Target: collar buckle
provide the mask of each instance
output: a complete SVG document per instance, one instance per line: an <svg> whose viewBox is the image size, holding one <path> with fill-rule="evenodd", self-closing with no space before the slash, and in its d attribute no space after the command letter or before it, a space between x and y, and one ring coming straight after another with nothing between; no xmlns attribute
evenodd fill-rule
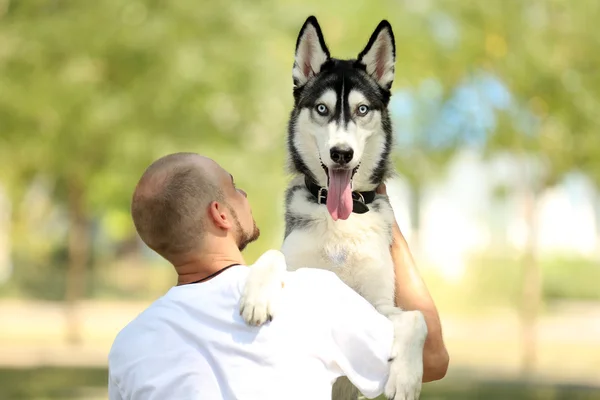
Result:
<svg viewBox="0 0 600 400"><path fill-rule="evenodd" d="M317 194L317 203L320 204L324 204L323 201L327 202L326 201L326 199L327 189L323 187L320 187ZM325 193L325 194L323 193L324 191Z"/></svg>
<svg viewBox="0 0 600 400"><path fill-rule="evenodd" d="M359 197L355 200L358 201L363 204L367 204L365 202L365 200L362 194L360 193L362 192L352 192L352 193L357 195Z"/></svg>

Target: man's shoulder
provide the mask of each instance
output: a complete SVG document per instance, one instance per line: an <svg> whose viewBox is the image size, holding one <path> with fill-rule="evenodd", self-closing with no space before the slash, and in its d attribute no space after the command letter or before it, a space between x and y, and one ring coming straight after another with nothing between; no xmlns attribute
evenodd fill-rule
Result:
<svg viewBox="0 0 600 400"><path fill-rule="evenodd" d="M333 291L345 290L348 286L332 271L319 268L305 267L292 271L288 271L286 281L289 282L289 287L293 288L316 295L320 293L328 295ZM285 287L288 287L287 282Z"/></svg>
<svg viewBox="0 0 600 400"><path fill-rule="evenodd" d="M380 314L371 303L370 303L360 294L343 281L338 275L331 271L323 269L306 267L289 272L290 292L290 297L295 299L298 298L317 307L323 312L327 313L332 311L341 318L380 318L387 319ZM289 287L286 282L286 289Z"/></svg>
<svg viewBox="0 0 600 400"><path fill-rule="evenodd" d="M287 271L288 278L301 283L331 284L332 283L336 284L343 283L339 277L333 272L329 270L318 268L307 267L303 267L292 271Z"/></svg>
<svg viewBox="0 0 600 400"><path fill-rule="evenodd" d="M139 314L124 326L116 335L111 347L109 354L109 358L117 356L120 354L135 352L137 347L143 343L153 342L154 341L158 343L161 341L161 330L156 315L162 313L161 309L165 308L167 300L166 295L153 302L139 313ZM145 346L145 348L153 348L153 346Z"/></svg>

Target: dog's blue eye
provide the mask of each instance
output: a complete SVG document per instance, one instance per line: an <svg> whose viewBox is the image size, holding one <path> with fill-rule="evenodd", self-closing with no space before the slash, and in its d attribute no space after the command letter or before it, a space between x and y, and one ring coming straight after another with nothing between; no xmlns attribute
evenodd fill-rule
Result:
<svg viewBox="0 0 600 400"><path fill-rule="evenodd" d="M363 116L365 116L369 111L369 110L368 106L364 105L360 105L358 108L358 115Z"/></svg>
<svg viewBox="0 0 600 400"><path fill-rule="evenodd" d="M321 103L316 105L316 110L320 115L324 116L328 114L328 107Z"/></svg>

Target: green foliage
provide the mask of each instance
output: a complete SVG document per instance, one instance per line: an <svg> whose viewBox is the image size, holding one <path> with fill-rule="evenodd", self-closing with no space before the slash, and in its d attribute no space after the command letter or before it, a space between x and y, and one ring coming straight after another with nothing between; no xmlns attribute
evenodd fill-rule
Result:
<svg viewBox="0 0 600 400"><path fill-rule="evenodd" d="M9 189L13 203L13 250L17 280L26 293L39 293L40 285L25 282L35 277L55 288L41 298L55 298L63 286L67 252L67 220L74 212L79 190L82 218L94 233L92 252L98 263L111 263L118 244L135 236L129 216L129 201L134 185L146 166L158 157L176 151L196 151L218 160L247 191L263 237L247 249L246 260L251 263L261 252L281 244L283 225L283 201L286 121L292 104L291 75L294 46L299 27L309 13L318 16L333 56L355 57L377 24L383 17L393 24L397 49L396 77L393 90L415 87L431 77L439 82L445 97L461 81L482 69L502 77L520 105L537 117L536 135L527 136L503 114L489 145L490 152L504 149L534 153L548 165L546 183L555 182L569 170L580 169L600 183L598 108L600 88L600 55L597 50L600 38L592 29L600 11L600 2L589 0L570 2L556 0L461 2L446 0L435 2L404 1L375 3L361 0L346 3L309 0L294 3L224 1L214 8L189 0L170 2L156 1L0 1L0 185ZM395 157L399 169L414 185L441 176L460 142L439 153L423 148L410 155L399 149ZM47 182L44 191L33 190L38 180ZM419 118L424 121L431 117L426 113Z"/></svg>
<svg viewBox="0 0 600 400"><path fill-rule="evenodd" d="M523 263L518 252L512 255L508 252L504 255L486 253L473 256L465 272L465 280L461 286L461 296L467 301L477 299L473 306L480 307L504 305L518 308L521 303ZM582 258L556 256L543 258L539 260L542 277L542 297L545 302L560 300L600 301L600 289L597 283L600 279L600 263Z"/></svg>
<svg viewBox="0 0 600 400"><path fill-rule="evenodd" d="M520 299L522 275L522 271L523 267L517 253L511 254L499 255L485 254L474 255L470 260L464 274L464 283L460 286L466 289L461 295L468 304L464 305L467 308L506 306L517 309L520 305Z"/></svg>
<svg viewBox="0 0 600 400"><path fill-rule="evenodd" d="M56 194L62 199L69 180L86 181L86 203L94 209L104 208L114 202L122 207L140 170L161 154L191 147L230 147L239 145L256 109L252 98L254 62L258 47L245 32L239 31L240 12L233 12L233 3L228 7L191 8L192 2L164 3L160 2L124 3L117 1L97 2L56 2L51 6L45 3L11 3L3 20L0 36L8 44L0 63L0 107L3 117L3 130L8 133L5 157L25 174L44 173L57 181ZM227 23L231 29L221 30L217 38L211 37L222 23ZM224 51L231 46L224 43L238 43L234 51Z"/></svg>
<svg viewBox="0 0 600 400"><path fill-rule="evenodd" d="M25 239L29 233L18 218L28 219L28 205L23 202L33 180L41 177L50 183L46 191L35 196L48 196L53 206L66 206L62 221L79 206L87 225L96 218L114 242L133 236L133 224L125 220L133 187L147 165L160 156L177 151L197 151L213 157L227 168L223 155L230 151L242 164L250 164L264 152L278 147L283 141L283 132L263 130L272 126L268 123L256 126L266 104L255 101L261 94L258 90L270 68L261 69L265 45L259 40L263 26L242 3L232 1L217 7L200 7L191 1L165 3L153 1L123 3L115 0L99 2L8 2L0 15L0 132L1 182L8 187L15 206L15 239L31 244L36 240ZM40 275L37 267L52 261L50 248L38 249L18 244L14 249L16 268L24 276L37 276L47 283L58 273L50 268ZM271 167L282 158L272 158L268 167L256 162L262 182L281 182L281 173ZM62 251L67 238L63 230L48 242L38 235L39 244L55 242L58 237ZM274 219L258 207L256 215L272 224ZM276 199L258 195L255 204L264 199L268 209ZM36 220L42 230L50 229L51 220ZM64 285L55 282L52 286L58 289ZM245 150L259 147L255 154ZM264 237L270 238L269 229L265 229Z"/></svg>
<svg viewBox="0 0 600 400"><path fill-rule="evenodd" d="M563 300L574 299L586 301L600 301L600 262L583 258L571 257L557 257L547 261L543 265L543 276L544 278L543 291L544 298L551 300Z"/></svg>

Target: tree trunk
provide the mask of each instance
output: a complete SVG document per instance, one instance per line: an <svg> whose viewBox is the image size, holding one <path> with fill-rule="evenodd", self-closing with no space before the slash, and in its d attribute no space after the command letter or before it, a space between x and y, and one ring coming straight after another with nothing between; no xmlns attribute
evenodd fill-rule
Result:
<svg viewBox="0 0 600 400"><path fill-rule="evenodd" d="M409 206L411 223L411 246L413 253L420 253L420 239L421 217L422 188L420 182L410 182L410 202Z"/></svg>
<svg viewBox="0 0 600 400"><path fill-rule="evenodd" d="M537 240L537 226L536 215L538 199L538 193L531 187L525 192L524 211L524 217L527 228L527 237L523 254L522 297L521 316L522 338L522 356L521 365L522 371L525 376L529 376L534 372L537 359L537 319L540 307L542 294L542 277L540 267L537 258L536 244Z"/></svg>
<svg viewBox="0 0 600 400"><path fill-rule="evenodd" d="M596 247L595 252L597 257L600 258L600 191L599 187L594 189L593 205L595 220Z"/></svg>
<svg viewBox="0 0 600 400"><path fill-rule="evenodd" d="M0 284L3 284L9 280L12 274L11 257L10 233L11 219L11 204L4 192L2 186L0 186Z"/></svg>
<svg viewBox="0 0 600 400"><path fill-rule="evenodd" d="M82 343L82 336L78 308L79 302L85 293L86 281L86 269L89 253L90 241L89 232L84 201L84 195L83 186L77 181L72 181L68 187L68 213L69 219L68 242L68 249L69 261L65 291L66 311L66 340L69 344L76 345Z"/></svg>

